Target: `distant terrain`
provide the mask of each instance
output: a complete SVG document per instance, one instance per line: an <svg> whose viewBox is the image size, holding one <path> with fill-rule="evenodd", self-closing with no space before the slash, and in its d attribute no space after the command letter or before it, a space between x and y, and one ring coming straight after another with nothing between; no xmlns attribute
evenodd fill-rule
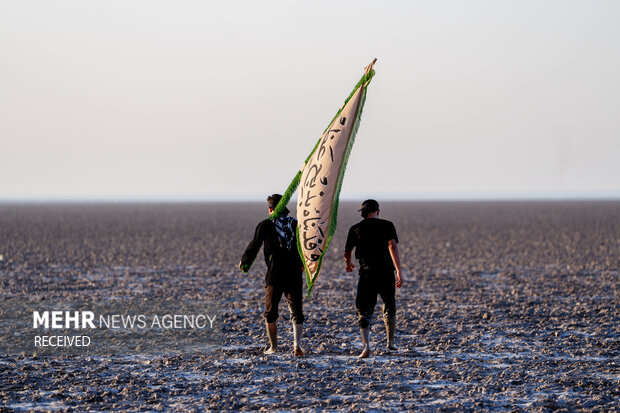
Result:
<svg viewBox="0 0 620 413"><path fill-rule="evenodd" d="M101 410L304 409L458 411L469 410L516 411L576 410L613 412L620 397L620 201L552 202L381 202L381 217L394 221L400 240L399 246L406 277L404 286L397 294L399 351L391 353L385 350L385 334L378 306L371 336L373 355L363 362L356 359L360 346L354 312L356 274L345 274L342 256L347 228L358 220L358 203L340 203L339 226L324 262L323 272L304 308L307 317L304 346L310 355L300 360L292 357L292 337L285 302L281 302L279 323L281 354L269 357L261 355L266 342L262 318L264 265L261 253L247 276L235 267L258 222L268 214L264 203L112 204L0 204L0 295L3 300L136 298L214 301L220 303L223 337L217 354L81 356L0 355L0 410Z"/></svg>

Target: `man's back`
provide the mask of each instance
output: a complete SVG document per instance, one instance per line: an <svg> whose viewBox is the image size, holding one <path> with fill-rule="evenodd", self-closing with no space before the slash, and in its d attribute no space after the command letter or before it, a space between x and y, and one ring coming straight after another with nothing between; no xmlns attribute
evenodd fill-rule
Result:
<svg viewBox="0 0 620 413"><path fill-rule="evenodd" d="M264 315L270 346L264 354L272 354L277 352L277 330L278 308L282 295L285 295L293 323L294 349L294 356L304 356L300 344L304 319L302 304L303 267L296 245L297 220L287 215L291 212L285 206L282 212L278 217L269 218L262 221L257 225L253 239L249 243L238 265L239 269L245 273L249 270L261 247L263 247L267 271L265 275L265 310ZM282 195L274 194L267 197L268 210L271 216L282 199Z"/></svg>
<svg viewBox="0 0 620 413"><path fill-rule="evenodd" d="M288 216L283 216L274 220L266 219L260 222L256 229L254 238L249 244L241 260L242 264L251 264L254 260L261 246L263 247L267 272L265 275L265 284L269 285L280 282L297 282L301 281L301 273L302 263L297 250L295 240L295 233L297 222L295 219Z"/></svg>
<svg viewBox="0 0 620 413"><path fill-rule="evenodd" d="M390 221L377 218L366 218L350 228L345 247L345 251L350 251L355 247L355 256L359 261L361 270L385 270L394 271L394 266L388 247L390 239L398 240L394 225Z"/></svg>

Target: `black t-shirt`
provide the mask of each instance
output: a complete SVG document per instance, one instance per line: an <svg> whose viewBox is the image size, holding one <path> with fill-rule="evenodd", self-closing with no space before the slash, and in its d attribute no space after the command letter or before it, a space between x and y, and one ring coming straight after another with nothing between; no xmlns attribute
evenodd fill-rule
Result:
<svg viewBox="0 0 620 413"><path fill-rule="evenodd" d="M297 249L295 234L298 221L290 217L286 216L278 219L282 221L282 225L276 225L273 220L267 219L260 222L256 228L254 237L248 245L241 259L241 264L248 267L253 263L262 245L264 252L264 256L267 269L265 276L265 285L290 285L302 282L302 273L303 265ZM285 232L292 231L291 236L282 236L277 233L284 231ZM288 231L284 228L288 226Z"/></svg>
<svg viewBox="0 0 620 413"><path fill-rule="evenodd" d="M390 239L394 239L398 244L398 237L394 225L390 221L377 218L366 218L350 228L347 238L345 247L345 251L351 251L355 247L355 258L359 259L360 270L383 271L393 271L394 267L388 247Z"/></svg>

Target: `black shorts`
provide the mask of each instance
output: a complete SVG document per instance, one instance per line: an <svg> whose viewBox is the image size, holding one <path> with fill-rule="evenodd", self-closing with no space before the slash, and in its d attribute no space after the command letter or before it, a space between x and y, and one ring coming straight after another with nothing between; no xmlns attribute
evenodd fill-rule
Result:
<svg viewBox="0 0 620 413"><path fill-rule="evenodd" d="M360 276L358 284L356 300L356 306L359 328L369 328L372 324L372 319L377 300L377 295L380 295L383 302L383 318L388 319L393 318L396 312L395 295L395 278L394 271L373 272L360 270Z"/></svg>
<svg viewBox="0 0 620 413"><path fill-rule="evenodd" d="M264 317L268 323L274 323L278 318L278 307L283 293L286 297L289 311L292 321L296 324L302 324L305 319L303 314L302 303L303 300L302 289L303 284L301 282L290 285L276 284L278 285L267 285L265 288L265 308Z"/></svg>

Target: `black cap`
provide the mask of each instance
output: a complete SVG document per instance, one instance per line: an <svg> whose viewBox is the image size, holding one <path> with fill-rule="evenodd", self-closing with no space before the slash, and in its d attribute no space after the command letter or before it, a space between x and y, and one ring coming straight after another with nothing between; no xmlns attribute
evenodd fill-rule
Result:
<svg viewBox="0 0 620 413"><path fill-rule="evenodd" d="M379 210L379 205L377 201L373 199L368 199L363 202L360 209L357 211L362 213L360 214L364 217L369 213L375 212Z"/></svg>

